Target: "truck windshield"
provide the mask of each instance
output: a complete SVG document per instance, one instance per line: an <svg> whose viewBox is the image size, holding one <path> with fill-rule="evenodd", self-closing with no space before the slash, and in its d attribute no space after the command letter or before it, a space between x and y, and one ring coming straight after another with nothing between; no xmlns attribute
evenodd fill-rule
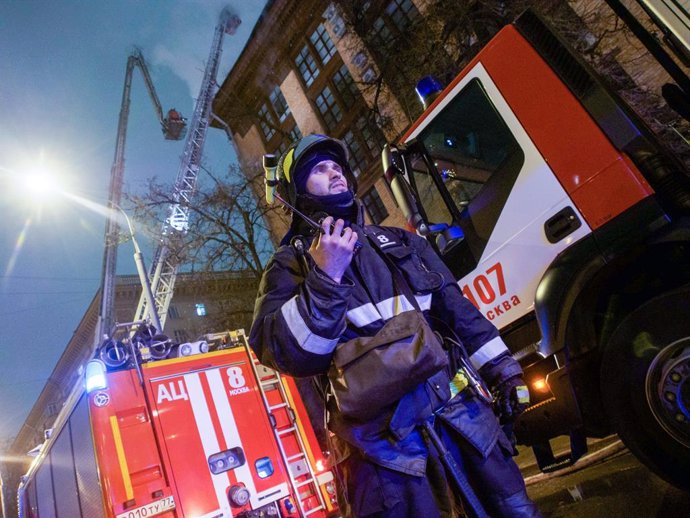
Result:
<svg viewBox="0 0 690 518"><path fill-rule="evenodd" d="M418 136L436 168L444 185L452 198L458 213L468 209L470 213L476 213L481 207L472 201L476 199L489 197L483 201L494 204L496 192L488 186L497 180L489 181L495 176L514 176L522 166L522 153L516 140L487 95L479 80L474 78L460 93L455 96ZM429 174L419 161L412 167L418 170L415 179L418 186L434 183L420 178Z"/></svg>

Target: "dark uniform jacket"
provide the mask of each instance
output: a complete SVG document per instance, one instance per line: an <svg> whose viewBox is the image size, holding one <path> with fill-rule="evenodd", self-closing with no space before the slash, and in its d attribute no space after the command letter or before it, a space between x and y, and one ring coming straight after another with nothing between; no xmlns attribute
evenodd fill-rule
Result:
<svg viewBox="0 0 690 518"><path fill-rule="evenodd" d="M470 361L490 386L521 373L521 369L509 353L496 329L462 294L452 275L425 239L399 228L352 225L363 247L354 257L340 284L336 283L316 266L307 254L301 259L293 246L281 246L268 264L260 285L249 342L261 362L293 377L303 377L327 373L337 344L359 336L373 336L392 316L414 308L405 297L397 294L388 266L366 237L364 232L379 243L379 249L397 265L412 289L419 305L433 328L444 334L450 328L464 345ZM506 440L489 405L479 397L467 397L467 391L450 400L449 381L452 373L443 370L419 386L373 420L362 422L345 418L329 403L329 429L341 440L358 449L371 461L388 468L414 475L424 476L428 449L416 425L435 414L456 430L484 457L499 440Z"/></svg>

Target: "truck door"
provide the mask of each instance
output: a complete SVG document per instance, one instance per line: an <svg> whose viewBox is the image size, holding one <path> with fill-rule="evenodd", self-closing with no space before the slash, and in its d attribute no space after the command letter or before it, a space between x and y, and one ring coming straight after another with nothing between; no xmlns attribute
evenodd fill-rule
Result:
<svg viewBox="0 0 690 518"><path fill-rule="evenodd" d="M408 135L408 179L417 193L427 221L461 227L465 239L446 240L440 236L436 240L440 253L457 278L464 294L499 328L532 311L536 288L544 272L555 256L575 241L589 233L590 229L515 115L481 62L477 62Z"/></svg>

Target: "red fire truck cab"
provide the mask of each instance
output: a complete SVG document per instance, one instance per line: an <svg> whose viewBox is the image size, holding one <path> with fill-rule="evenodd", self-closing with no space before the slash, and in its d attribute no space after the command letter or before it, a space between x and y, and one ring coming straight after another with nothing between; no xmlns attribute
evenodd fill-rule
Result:
<svg viewBox="0 0 690 518"><path fill-rule="evenodd" d="M514 425L519 443L533 445L540 465L545 471L575 461L586 449L585 437L601 437L616 431L627 445L644 463L677 485L690 489L690 177L682 164L666 155L656 141L625 105L600 82L596 76L540 18L528 11L498 34L438 96L395 147L387 147L383 152L384 172L409 223L430 240L458 280L461 290L499 329L510 350L523 366L533 404ZM548 439L570 434L573 453L566 459L553 458Z"/></svg>

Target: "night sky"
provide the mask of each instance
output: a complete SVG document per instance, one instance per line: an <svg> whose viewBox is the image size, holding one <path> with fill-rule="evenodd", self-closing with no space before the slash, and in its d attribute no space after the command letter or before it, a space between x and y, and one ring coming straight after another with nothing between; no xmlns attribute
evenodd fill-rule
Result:
<svg viewBox="0 0 690 518"><path fill-rule="evenodd" d="M222 81L241 51L266 1L119 0L106 2L87 0L4 0L0 2L0 212L3 224L0 233L0 413L0 443L16 434L100 285L105 218L62 196L53 195L44 200L17 187L35 168L43 168L59 179L62 189L91 201L105 205L114 152L127 58L134 46L141 47L164 111L174 107L190 120L220 11L226 5L243 20L236 34L225 38L218 82ZM148 177L172 182L177 174L185 141L165 141L139 70L134 71L126 149L125 192L143 193ZM236 158L224 132L210 128L207 137L203 165L216 173L225 170ZM120 245L117 274L134 274L131 242ZM139 237L150 265L152 245Z"/></svg>

